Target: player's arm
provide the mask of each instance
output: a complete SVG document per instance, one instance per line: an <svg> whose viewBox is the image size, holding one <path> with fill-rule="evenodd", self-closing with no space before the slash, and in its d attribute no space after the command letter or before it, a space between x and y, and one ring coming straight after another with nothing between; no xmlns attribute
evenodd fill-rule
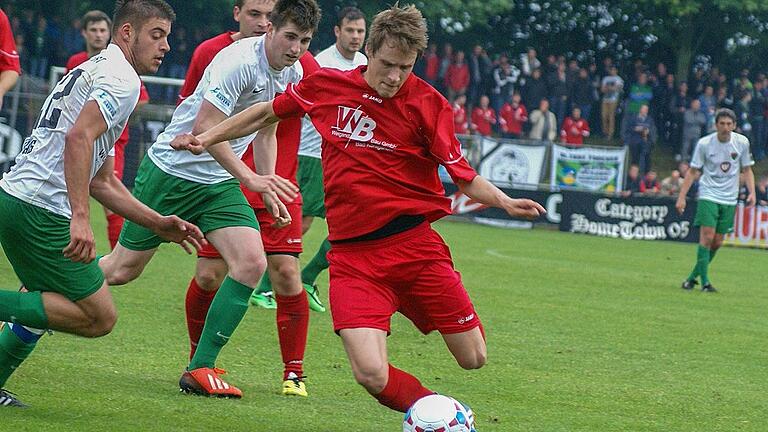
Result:
<svg viewBox="0 0 768 432"><path fill-rule="evenodd" d="M676 204L676 208L681 215L686 207L686 198L689 191L693 184L700 176L701 172L698 168L690 167L687 172L682 185L679 192Z"/></svg>
<svg viewBox="0 0 768 432"><path fill-rule="evenodd" d="M487 206L499 208L507 212L510 216L529 219L533 219L547 212L539 203L529 199L514 199L508 196L497 187L481 176L477 174L471 181L459 180L457 184L462 193L474 200Z"/></svg>
<svg viewBox="0 0 768 432"><path fill-rule="evenodd" d="M198 135L187 134L178 136L172 141L171 146L177 150L187 150L195 154L199 154L211 147L230 140L246 136L278 122L279 120L272 107L272 100L258 103L246 109Z"/></svg>
<svg viewBox="0 0 768 432"><path fill-rule="evenodd" d="M254 163L254 167L257 173L264 175L273 175L276 169L277 155L277 140L276 136L277 124L272 125L260 130L253 142ZM278 197L273 194L267 193L262 193L262 197L266 208L274 218L276 227L283 227L289 225L291 221L290 215L284 203Z"/></svg>
<svg viewBox="0 0 768 432"><path fill-rule="evenodd" d="M208 151L220 165L247 188L252 191L281 197L289 202L296 198L298 191L292 183L274 174L274 158L271 172L258 174L253 171L239 158L235 155L230 145L208 146ZM227 120L226 114L221 111L208 101L204 100L198 113L192 133L205 135L209 131L218 127ZM228 144L229 139L240 138L236 136L222 141ZM251 133L247 133L241 136L246 136Z"/></svg>
<svg viewBox="0 0 768 432"><path fill-rule="evenodd" d="M192 252L191 246L199 250L205 241L203 234L198 227L175 216L163 216L136 199L114 174L114 157L109 156L96 174L90 184L90 193L93 197L107 208L133 222L146 227L152 230L164 239L180 244L188 254Z"/></svg>
<svg viewBox="0 0 768 432"><path fill-rule="evenodd" d="M742 175L744 176L746 185L749 193L747 199L746 203L748 207L754 206L756 203L756 197L755 180L753 171L751 166L747 166L742 168Z"/></svg>
<svg viewBox="0 0 768 432"><path fill-rule="evenodd" d="M19 77L19 73L14 70L5 70L0 73L0 108L2 108L2 103L3 97L16 83Z"/></svg>

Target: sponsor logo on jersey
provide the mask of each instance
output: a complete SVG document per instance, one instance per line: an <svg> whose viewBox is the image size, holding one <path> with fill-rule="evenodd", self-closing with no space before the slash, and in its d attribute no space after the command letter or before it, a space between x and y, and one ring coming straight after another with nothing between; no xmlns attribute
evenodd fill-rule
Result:
<svg viewBox="0 0 768 432"><path fill-rule="evenodd" d="M262 93L265 89L266 88L256 88L251 92L254 94L258 94Z"/></svg>
<svg viewBox="0 0 768 432"><path fill-rule="evenodd" d="M285 241L289 244L299 244L302 242L301 238L290 238Z"/></svg>
<svg viewBox="0 0 768 432"><path fill-rule="evenodd" d="M210 93L214 95L217 100L227 107L231 107L232 103L228 98L221 93L221 88L217 87L210 90L209 91Z"/></svg>
<svg viewBox="0 0 768 432"><path fill-rule="evenodd" d="M731 167L731 163L729 162L723 162L719 165L721 169L724 173L729 171Z"/></svg>
<svg viewBox="0 0 768 432"><path fill-rule="evenodd" d="M738 153L734 152L731 152L730 155L733 160L736 160L738 156Z"/></svg>
<svg viewBox="0 0 768 432"><path fill-rule="evenodd" d="M108 112L111 117L113 117L116 115L117 111L116 107L110 102L108 93L102 90L98 93L97 97L102 101L103 105Z"/></svg>
<svg viewBox="0 0 768 432"><path fill-rule="evenodd" d="M377 125L375 121L359 108L352 108L339 105L338 110L336 126L332 127L333 131L339 136L351 140L362 142L368 142L373 138L374 134L373 132Z"/></svg>

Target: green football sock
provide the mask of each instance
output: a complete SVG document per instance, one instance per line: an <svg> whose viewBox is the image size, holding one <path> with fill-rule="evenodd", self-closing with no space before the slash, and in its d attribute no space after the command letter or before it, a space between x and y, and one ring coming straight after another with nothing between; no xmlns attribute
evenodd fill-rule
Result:
<svg viewBox="0 0 768 432"><path fill-rule="evenodd" d="M48 320L45 311L42 298L42 293L38 291L26 292L0 290L0 321L19 323L26 326L43 329L48 328Z"/></svg>
<svg viewBox="0 0 768 432"><path fill-rule="evenodd" d="M256 289L255 292L261 294L273 291L270 278L269 277L267 272L265 272L261 279L260 283Z"/></svg>
<svg viewBox="0 0 768 432"><path fill-rule="evenodd" d="M710 249L710 256L709 261L710 263L714 260L716 252L719 250L717 249Z"/></svg>
<svg viewBox="0 0 768 432"><path fill-rule="evenodd" d="M253 289L227 276L215 296L210 306L200 340L194 355L187 369L191 370L203 367L213 368L219 353L241 321L248 308L248 300L252 293Z"/></svg>
<svg viewBox="0 0 768 432"><path fill-rule="evenodd" d="M708 273L708 267L710 259L710 249L699 244L697 254L697 266L698 272L701 277L701 282L703 286L709 284Z"/></svg>
<svg viewBox="0 0 768 432"><path fill-rule="evenodd" d="M302 282L310 285L314 284L319 274L330 266L329 265L326 256L331 247L331 245L327 238L326 238L321 245L319 250L312 259L302 271L301 276Z"/></svg>
<svg viewBox="0 0 768 432"><path fill-rule="evenodd" d="M29 355L33 350L40 336L22 327L19 329L23 336L18 336L7 323L0 331L0 388L3 387L9 378L17 368ZM22 337L27 340L22 340Z"/></svg>

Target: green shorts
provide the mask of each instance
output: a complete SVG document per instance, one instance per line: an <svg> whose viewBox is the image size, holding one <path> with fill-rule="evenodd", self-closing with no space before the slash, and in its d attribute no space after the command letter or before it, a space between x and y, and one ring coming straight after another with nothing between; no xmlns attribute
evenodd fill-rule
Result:
<svg viewBox="0 0 768 432"><path fill-rule="evenodd" d="M0 242L17 276L28 290L54 292L63 295L73 302L84 299L99 290L104 285L104 276L95 260L87 264L72 261L64 256L62 251L70 243L70 219L16 198L0 189Z"/></svg>
<svg viewBox="0 0 768 432"><path fill-rule="evenodd" d="M735 210L736 206L719 204L708 200L699 200L693 226L699 226L714 227L717 234L727 234L733 232Z"/></svg>
<svg viewBox="0 0 768 432"><path fill-rule="evenodd" d="M298 182L303 200L302 209L302 215L325 218L326 214L324 203L323 175L322 170L321 159L313 157L298 155Z"/></svg>
<svg viewBox="0 0 768 432"><path fill-rule="evenodd" d="M198 226L206 234L219 228L243 226L259 229L253 210L244 197L238 181L233 179L214 184L204 184L186 180L167 174L155 165L149 157L144 157L137 174L133 194L137 199L162 215L175 215ZM156 248L165 241L147 228L126 220L119 238L119 243L130 250L142 251Z"/></svg>

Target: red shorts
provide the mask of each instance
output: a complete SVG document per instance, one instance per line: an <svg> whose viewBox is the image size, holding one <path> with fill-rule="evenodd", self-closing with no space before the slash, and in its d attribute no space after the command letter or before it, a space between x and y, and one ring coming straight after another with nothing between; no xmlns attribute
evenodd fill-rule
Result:
<svg viewBox="0 0 768 432"><path fill-rule="evenodd" d="M424 335L436 329L443 334L461 333L477 327L481 324L458 273L454 268L449 249L441 237L426 222L410 230L383 239L349 243L333 244L328 254L330 278L329 298L335 331L351 328L372 328L390 332L390 321L393 314L399 311L413 322Z"/></svg>
<svg viewBox="0 0 768 432"><path fill-rule="evenodd" d="M270 225L274 222L274 218L264 209L254 208L255 215L259 223L262 242L266 253L275 253L286 252L298 254L302 252L302 235L301 204L290 203L286 205L292 220L291 225L281 228L275 228ZM209 242L204 248L196 253L199 258L221 258L221 256L214 246Z"/></svg>
<svg viewBox="0 0 768 432"><path fill-rule="evenodd" d="M122 180L124 171L124 165L125 149L128 143L129 139L128 127L126 124L126 127L121 135L116 142L114 146L115 155L114 158L114 174L118 179Z"/></svg>

